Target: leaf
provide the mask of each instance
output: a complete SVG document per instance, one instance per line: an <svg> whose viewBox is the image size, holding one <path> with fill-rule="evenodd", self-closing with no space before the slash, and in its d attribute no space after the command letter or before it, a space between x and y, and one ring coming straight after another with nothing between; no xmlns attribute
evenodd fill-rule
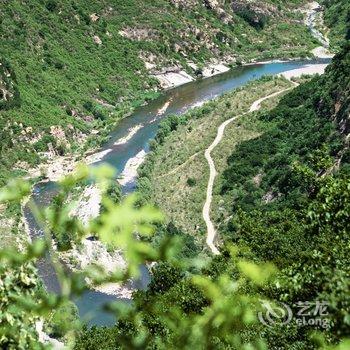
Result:
<svg viewBox="0 0 350 350"><path fill-rule="evenodd" d="M13 201L18 202L22 200L22 199L30 194L31 187L29 183L23 180L19 179L15 179L10 181L7 186L3 187L0 191L0 203L3 202Z"/></svg>
<svg viewBox="0 0 350 350"><path fill-rule="evenodd" d="M258 285L262 285L266 283L276 272L276 268L271 264L266 264L260 265L260 266L248 261L244 261L242 260L237 263L239 270L254 283Z"/></svg>

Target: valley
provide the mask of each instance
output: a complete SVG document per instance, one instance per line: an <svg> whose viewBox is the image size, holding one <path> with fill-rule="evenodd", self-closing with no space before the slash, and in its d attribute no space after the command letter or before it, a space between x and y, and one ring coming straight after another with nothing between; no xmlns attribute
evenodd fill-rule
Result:
<svg viewBox="0 0 350 350"><path fill-rule="evenodd" d="M63 0L34 1L30 2L8 1L1 5L0 104L0 223L0 304L0 347L11 349L37 349L47 346L57 349L325 349L344 350L348 345L349 231L349 70L350 8L345 0L315 2L270 0L262 1L183 0L74 2ZM299 323L298 305L316 305L316 309Z"/></svg>

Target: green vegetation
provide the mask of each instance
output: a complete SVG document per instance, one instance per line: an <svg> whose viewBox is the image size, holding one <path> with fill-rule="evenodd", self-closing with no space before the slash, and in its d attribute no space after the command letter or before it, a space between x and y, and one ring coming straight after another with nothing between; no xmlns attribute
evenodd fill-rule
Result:
<svg viewBox="0 0 350 350"><path fill-rule="evenodd" d="M292 324L270 328L256 324L247 327L243 333L245 338L251 340L258 336L266 342L269 348L317 349L320 344L308 335L315 329L325 337L327 343L335 343L349 334L349 282L347 278L350 262L347 254L350 208L349 150L346 138L349 128L348 112L350 48L348 44L336 57L324 76L312 78L277 101L269 101L268 106L272 110L242 117L227 130L227 143L220 144L214 155L218 169L226 168L216 185L215 205L213 211L222 244L221 256L211 261L210 265L199 272L217 282L217 276L225 272L237 279L237 264L228 259L228 252L232 244L238 246L241 258L252 260L259 265L272 261L279 271L273 281L264 284L259 290L260 297L285 302L293 308L296 314L298 302L327 302L327 328ZM206 163L197 162L202 156L200 149L201 139L196 132L210 129L209 125L213 124L213 131L217 128L214 115L223 120L230 118L233 110L239 114L236 103L244 99L236 97L247 91L254 92L254 86L265 86L277 80L259 81L247 88L220 98L216 104L209 104L184 116L170 118L163 123L153 145L153 151L141 172L140 190L146 197L154 200L183 232L195 233L197 228L191 222L193 214L200 221L200 210L190 208L196 205L191 192L204 193L208 175L204 171ZM137 310L143 314L143 324L165 343L177 333L160 316L162 310L181 301L180 308L187 320L194 313L204 315L208 301L196 295L195 300L201 302L188 305L194 292L188 292L183 283L188 283L188 270L184 270L182 279L175 278L170 289L168 280L161 283L167 288L154 298L151 292L139 292L136 301ZM101 331L109 341L124 327L119 323L115 329L95 329L85 332L81 340L82 344ZM218 338L214 348L226 348L225 336ZM240 140L234 141L237 131L244 129ZM188 186L188 179L196 178L196 186ZM189 204L183 213L183 203L189 197ZM252 290L250 286L243 289L251 296ZM188 191L183 197L179 196L180 191ZM159 304L161 311L152 307ZM197 178L194 171L202 175ZM166 272L162 270L163 280ZM173 271L168 276L176 275ZM215 131L210 138L214 139ZM169 179L163 180L169 174Z"/></svg>
<svg viewBox="0 0 350 350"><path fill-rule="evenodd" d="M212 58L222 59L230 54L239 62L255 58L305 55L315 44L304 27L296 22L300 17L294 10L303 1L257 1L239 10L232 9L230 2L166 0L143 2L133 0L88 2L62 0L6 1L0 9L1 52L0 70L0 184L7 183L0 191L0 306L0 347L6 349L41 349L37 329L42 322L45 333L62 341L71 349L242 349L247 350L282 349L349 350L350 319L349 276L350 158L349 143L350 45L346 42L324 76L307 79L293 91L264 102L262 112L242 115L257 98L292 86L283 78L263 78L186 114L167 118L160 127L147 161L140 171L139 194L124 198L116 184L114 170L108 167L90 168L83 166L58 183L59 192L48 208L41 209L30 199L31 183L8 178L22 175L26 168L41 161L49 149L60 155L98 146L113 125L143 101L153 97L158 87L142 62L153 57L156 69L178 63L190 72L189 59L202 66ZM70 301L89 289L88 281L97 286L109 283L125 283L139 276L139 265L153 262L151 283L147 290L133 292L133 303L114 302L105 307L117 318L115 326L86 328L78 321L76 308ZM219 124L235 115L239 118L227 128L225 138L213 153L218 171L212 210L219 236L220 255L214 257L206 250L203 237L205 230L200 214L204 201L208 172L203 153L215 136ZM60 260L60 252L67 252L92 235L111 250L123 251L127 267L107 273L102 266L92 264L82 271L69 272ZM265 312L261 299L273 303L285 302L296 315L300 303L327 301L327 314L318 325L309 326L293 322L267 327L259 321L258 312ZM86 225L70 214L75 193L88 183L98 186L102 194L102 212ZM334 46L341 45L344 35L349 39L347 1L326 2L326 22L335 26L330 38ZM38 279L35 264L44 257L50 259L62 291L58 294L48 293ZM25 199L45 235L34 242L26 242L20 207ZM99 137L87 137L92 128L100 130Z"/></svg>
<svg viewBox="0 0 350 350"><path fill-rule="evenodd" d="M331 45L334 49L338 50L346 41L350 40L350 6L349 1L345 0L339 0L335 1L329 0L325 0L321 2L325 8L325 23L328 28L331 28L329 37Z"/></svg>
<svg viewBox="0 0 350 350"><path fill-rule="evenodd" d="M0 251L1 264L8 272L1 289L2 296L1 301L7 322L1 324L1 347L11 349L39 349L44 347L38 340L33 324L49 314L52 322L50 329L44 328L53 336L64 336L68 346L77 349L166 349L170 348L179 349L267 349L269 345L295 345L299 349L327 349L345 350L349 344L346 340L338 346L331 346L332 339L322 339L321 335L294 340L291 331L300 337L300 330L296 333L293 325L286 331L263 326L258 322L257 313L261 308L260 297L268 298L269 286L276 284L276 269L269 263L255 263L248 261L248 253L228 245L220 256L198 264L197 259L180 258L180 246L177 237L165 237L157 250L145 242L162 220L162 216L159 211L149 206L136 207L135 197L126 198L118 205L105 195L106 211L92 221L85 230L78 220L70 218L66 206L40 211L33 202L28 203L43 226L45 237L24 247L22 252L7 249ZM109 310L119 316L115 327L105 328L80 328L75 319L75 311L68 302L69 298L80 294L87 288L84 278L88 277L98 284L109 282L122 282L137 275L139 264L148 260L157 261L157 265L153 268L153 278L148 290L135 292L133 305L115 302L109 306ZM93 230L101 241L118 249L123 248L128 264L127 269L108 276L99 266L91 266L79 273L68 273L60 263L52 246L52 234L57 226L57 220L63 225L75 226L76 242ZM348 193L340 191L344 189L342 180L331 180L312 204L311 227L315 230L325 230L330 233L334 228L340 234L348 229L347 214L349 203ZM61 296L36 292L36 284L29 277L33 269L25 269L46 254L47 248L50 252L52 261L62 288ZM61 195L68 195L81 182L92 179L98 183L106 194L114 174L110 168L88 169L82 167L61 182ZM30 186L21 181L13 181L0 192L0 202L18 202L29 193ZM335 203L333 196L337 197L337 208L330 206L326 208L321 204L325 198L330 199L329 203ZM141 239L137 240L134 235L136 229ZM340 338L344 333L340 332L335 338ZM337 329L347 325L342 322ZM343 320L340 314L336 321ZM335 214L336 220L329 221ZM282 282L281 287L288 286Z"/></svg>
<svg viewBox="0 0 350 350"><path fill-rule="evenodd" d="M248 246L259 261L272 261L281 271L279 279L286 283L284 287L276 288L271 286L270 291L274 298L293 304L300 300L327 300L331 306L330 314L331 324L328 336L334 339L349 332L347 317L348 291L349 285L342 277L348 273L349 262L344 249L348 243L348 226L344 219L349 217L349 162L346 138L348 127L348 114L350 48L348 44L328 69L326 74L300 86L281 100L278 106L270 112L260 115L259 119L265 123L265 133L254 140L243 142L229 158L228 167L222 178L221 191L226 203L227 214L231 216L226 229L222 230L226 237L225 241ZM333 292L337 284L337 294ZM260 181L254 181L258 176Z"/></svg>
<svg viewBox="0 0 350 350"><path fill-rule="evenodd" d="M37 152L47 152L49 143L61 154L80 151L98 146L106 137L110 128L122 117L128 114L133 107L154 96L158 83L149 75L144 62L148 61L160 68L180 64L190 72L189 60L203 65L213 58L222 59L226 56L237 59L238 62L260 58L305 56L315 44L305 27L294 20L299 17L293 10L301 1L280 2L281 11L272 16L263 30L257 30L235 14L229 4L219 4L219 8L204 7L202 1L193 1L184 7L176 5L177 1L161 0L142 2L132 0L98 1L38 0L27 2L6 0L0 10L1 19L0 96L0 183L4 184L11 175L15 164L23 170L42 161L46 155ZM92 129L104 130L97 136L87 137ZM57 133L52 131L51 126L61 126L62 132Z"/></svg>

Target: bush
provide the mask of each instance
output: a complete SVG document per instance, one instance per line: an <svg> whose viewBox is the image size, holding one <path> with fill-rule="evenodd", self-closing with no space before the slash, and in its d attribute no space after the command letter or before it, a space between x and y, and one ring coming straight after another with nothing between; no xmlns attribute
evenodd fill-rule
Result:
<svg viewBox="0 0 350 350"><path fill-rule="evenodd" d="M194 178L188 178L187 180L187 184L191 187L193 187L197 184L197 180Z"/></svg>
<svg viewBox="0 0 350 350"><path fill-rule="evenodd" d="M48 11L53 12L57 9L57 2L54 0L50 0L46 3L46 7Z"/></svg>
<svg viewBox="0 0 350 350"><path fill-rule="evenodd" d="M54 147L56 144L56 140L53 136L48 134L49 135L45 135L38 141L33 145L34 149L38 152L44 152L48 150L48 144L51 143Z"/></svg>
<svg viewBox="0 0 350 350"><path fill-rule="evenodd" d="M74 328L78 326L78 311L76 305L72 302L68 302L63 305L56 311L54 311L51 321L51 330L50 334L52 337L59 338L64 337L68 332L73 330Z"/></svg>
<svg viewBox="0 0 350 350"><path fill-rule="evenodd" d="M149 292L153 294L159 293L163 293L170 289L173 286L179 282L183 277L183 272L179 269L167 263L159 263L152 271L152 279L149 288Z"/></svg>

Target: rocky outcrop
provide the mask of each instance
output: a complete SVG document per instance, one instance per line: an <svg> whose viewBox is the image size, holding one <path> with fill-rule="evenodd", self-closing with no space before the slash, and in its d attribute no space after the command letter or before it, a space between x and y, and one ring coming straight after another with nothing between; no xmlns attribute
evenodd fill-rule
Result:
<svg viewBox="0 0 350 350"><path fill-rule="evenodd" d="M60 253L60 257L72 271L81 271L93 266L98 266L102 267L105 273L109 274L126 269L127 265L126 261L121 250L108 250L107 246L94 237L87 237L67 252ZM101 200L102 196L100 188L95 185L85 187L72 209L70 215L78 218L85 227L88 227L90 221L98 216L100 212ZM99 286L93 285L91 280L87 279L88 284L93 288L104 293L117 296L124 299L130 299L133 291L131 284L125 285L118 283L110 283ZM73 198L70 199L74 202Z"/></svg>
<svg viewBox="0 0 350 350"><path fill-rule="evenodd" d="M263 28L270 17L278 14L278 11L276 7L270 4L265 3L267 2L248 0L232 0L232 8L235 13L242 18L252 26L258 29Z"/></svg>
<svg viewBox="0 0 350 350"><path fill-rule="evenodd" d="M227 24L231 21L232 21L232 17L224 8L224 4L222 0L170 0L171 3L176 7L182 10L194 9L197 6L204 6L209 10L211 10L216 13L220 20Z"/></svg>
<svg viewBox="0 0 350 350"><path fill-rule="evenodd" d="M119 34L124 37L133 40L137 41L148 40L154 40L158 38L157 31L146 28L135 28L127 27L120 31L119 30Z"/></svg>
<svg viewBox="0 0 350 350"><path fill-rule="evenodd" d="M199 1L195 0L170 0L170 3L174 5L176 7L180 9L191 8L192 8L197 5Z"/></svg>
<svg viewBox="0 0 350 350"><path fill-rule="evenodd" d="M219 6L219 2L216 0L204 0L204 3L206 7L213 10L214 9L218 8Z"/></svg>
<svg viewBox="0 0 350 350"><path fill-rule="evenodd" d="M93 38L94 43L98 45L101 45L102 44L102 40L98 37L100 36L94 35Z"/></svg>
<svg viewBox="0 0 350 350"><path fill-rule="evenodd" d="M330 110L332 111L332 119L336 124L339 131L345 138L350 139L350 43L348 43L341 52L334 57L332 65L328 72L328 78L324 77L323 86L327 86L327 95L322 96L318 104L318 113L325 114L325 111Z"/></svg>
<svg viewBox="0 0 350 350"><path fill-rule="evenodd" d="M167 89L171 88L185 84L194 80L190 75L180 68L178 67L174 67L176 68L170 68L158 73L154 74L154 76L159 82L162 89Z"/></svg>

